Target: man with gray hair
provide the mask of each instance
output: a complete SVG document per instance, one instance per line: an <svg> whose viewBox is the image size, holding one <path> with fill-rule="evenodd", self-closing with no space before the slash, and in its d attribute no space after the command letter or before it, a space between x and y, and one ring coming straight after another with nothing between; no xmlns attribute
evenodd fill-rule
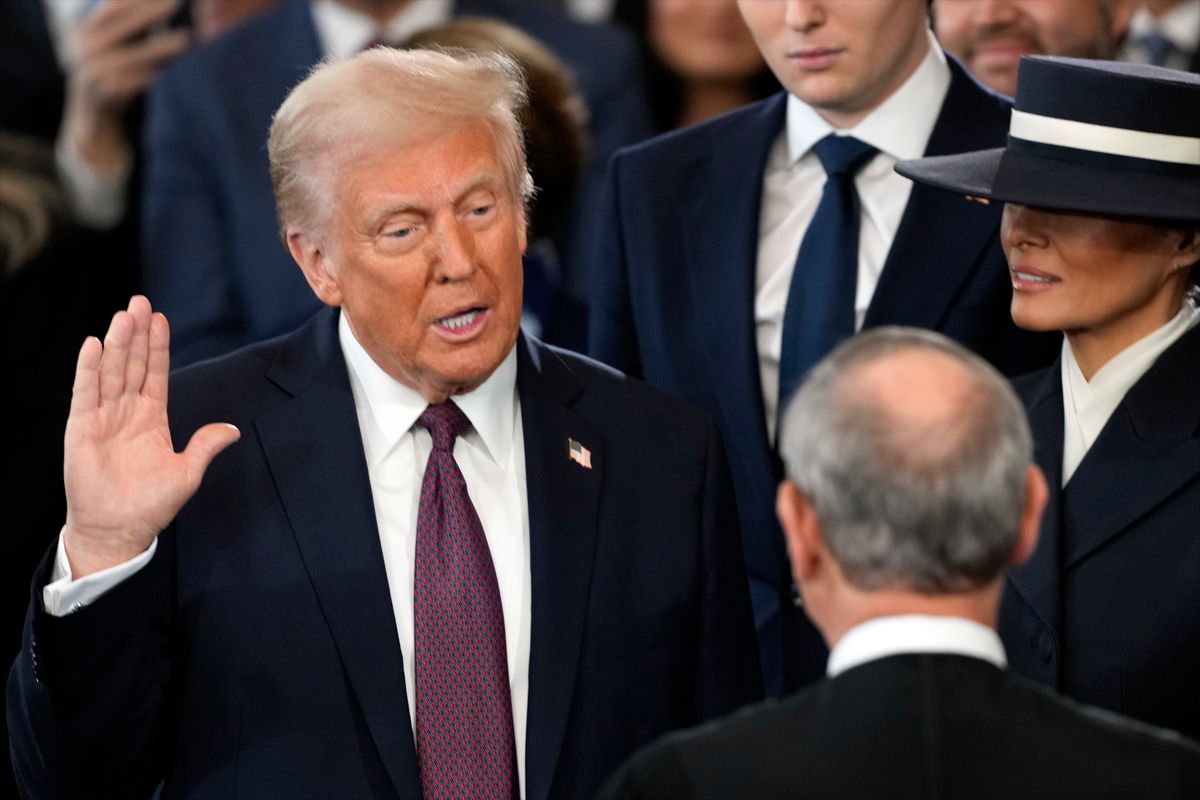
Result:
<svg viewBox="0 0 1200 800"><path fill-rule="evenodd" d="M162 798L570 798L591 796L601 779L635 748L665 731L701 721L761 696L755 640L727 469L713 425L699 413L599 365L524 337L519 332L526 199L531 190L516 111L525 94L520 72L507 56L377 49L318 69L294 90L275 115L269 145L282 237L324 309L295 333L168 375L168 323L140 296L114 317L103 344L89 337L80 352L65 443L66 525L37 577L22 649L9 682L9 719L18 782L29 797L149 797L160 783Z"/></svg>
<svg viewBox="0 0 1200 800"><path fill-rule="evenodd" d="M780 441L787 477L779 488L777 505L792 568L805 608L831 646L827 680L793 696L663 740L632 759L600 793L604 798L902 798L1121 799L1200 797L1200 749L1180 737L1071 704L1006 673L1004 649L994 629L1006 567L1023 561L1033 550L1048 488L1032 458L1031 436L1020 402L1002 377L978 357L937 333L884 326L846 342L817 366L787 407Z"/></svg>

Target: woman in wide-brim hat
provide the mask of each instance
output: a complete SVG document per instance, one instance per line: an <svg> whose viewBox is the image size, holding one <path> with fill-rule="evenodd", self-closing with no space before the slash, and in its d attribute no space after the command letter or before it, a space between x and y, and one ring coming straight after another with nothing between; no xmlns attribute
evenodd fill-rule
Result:
<svg viewBox="0 0 1200 800"><path fill-rule="evenodd" d="M1048 476L1052 494L1035 556L1012 574L1002 606L1000 628L1013 669L1083 701L1200 737L1200 312L1195 305L1200 243L1200 76L1152 67L1106 62L1034 57L1022 60L1007 148L899 163L896 170L912 179L963 194L968 201L1005 203L1001 235L1013 282L1012 316L1018 325L1035 330L1062 330L1065 335L1060 363L1017 382L1029 414L1040 466Z"/></svg>

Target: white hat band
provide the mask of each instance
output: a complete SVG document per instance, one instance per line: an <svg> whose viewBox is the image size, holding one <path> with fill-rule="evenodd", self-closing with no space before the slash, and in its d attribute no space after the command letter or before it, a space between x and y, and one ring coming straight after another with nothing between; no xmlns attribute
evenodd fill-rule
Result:
<svg viewBox="0 0 1200 800"><path fill-rule="evenodd" d="M1200 137L1193 137L1154 133L1106 126L1033 114L1013 109L1009 132L1011 136L1027 141L1106 154L1188 165L1200 166Z"/></svg>

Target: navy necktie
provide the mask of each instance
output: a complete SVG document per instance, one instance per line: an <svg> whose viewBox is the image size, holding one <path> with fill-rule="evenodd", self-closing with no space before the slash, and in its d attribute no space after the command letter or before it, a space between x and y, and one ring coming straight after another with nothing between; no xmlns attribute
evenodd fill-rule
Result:
<svg viewBox="0 0 1200 800"><path fill-rule="evenodd" d="M450 399L427 408L417 422L429 430L434 444L422 481L417 523L414 575L414 656L417 746L423 796L428 800L471 797L508 800L517 794L515 752L504 621L495 570L483 528L453 454L455 439L470 425L465 415Z"/></svg>
<svg viewBox="0 0 1200 800"><path fill-rule="evenodd" d="M817 210L806 231L798 253L785 306L777 415L782 415L786 401L812 367L841 341L854 333L857 276L860 206L854 182L855 175L877 152L872 146L851 137L841 137L830 134L817 143L814 150L828 175Z"/></svg>
<svg viewBox="0 0 1200 800"><path fill-rule="evenodd" d="M1169 59L1178 48L1172 40L1157 32L1151 32L1142 37L1139 41L1146 53L1150 64L1157 66L1166 66Z"/></svg>

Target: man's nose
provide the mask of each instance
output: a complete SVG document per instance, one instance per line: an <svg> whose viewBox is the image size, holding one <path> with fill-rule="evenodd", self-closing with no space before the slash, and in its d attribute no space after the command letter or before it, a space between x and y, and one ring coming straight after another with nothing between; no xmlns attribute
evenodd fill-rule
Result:
<svg viewBox="0 0 1200 800"><path fill-rule="evenodd" d="M435 231L435 254L436 276L438 280L446 282L466 280L476 271L474 236L464 223L455 214L447 217L438 220Z"/></svg>
<svg viewBox="0 0 1200 800"><path fill-rule="evenodd" d="M808 31L823 24L826 15L825 6L826 0L786 0L784 21L788 28L798 31Z"/></svg>

